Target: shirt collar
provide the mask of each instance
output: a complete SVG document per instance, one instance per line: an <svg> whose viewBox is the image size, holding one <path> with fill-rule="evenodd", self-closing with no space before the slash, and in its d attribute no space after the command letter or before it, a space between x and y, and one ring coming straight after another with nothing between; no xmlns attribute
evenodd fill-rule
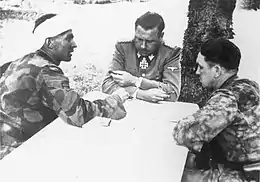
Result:
<svg viewBox="0 0 260 182"><path fill-rule="evenodd" d="M145 56L143 57L148 57L149 59L150 60L151 60L156 56L153 54L148 55L150 56ZM137 57L140 58L142 56L138 51L137 53Z"/></svg>

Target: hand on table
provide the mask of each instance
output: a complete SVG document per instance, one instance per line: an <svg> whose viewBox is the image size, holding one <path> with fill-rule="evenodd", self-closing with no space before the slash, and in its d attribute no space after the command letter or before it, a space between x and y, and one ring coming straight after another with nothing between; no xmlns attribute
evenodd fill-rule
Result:
<svg viewBox="0 0 260 182"><path fill-rule="evenodd" d="M158 103L156 102L162 101L170 97L171 96L167 94L167 93L160 89L156 88L151 88L153 89L145 90L140 90L141 94L140 92L140 98L146 101L151 102Z"/></svg>
<svg viewBox="0 0 260 182"><path fill-rule="evenodd" d="M123 87L123 86L127 86L134 85L138 78L125 71L121 71L120 70L116 71L110 72L110 74L115 82L120 86Z"/></svg>
<svg viewBox="0 0 260 182"><path fill-rule="evenodd" d="M123 88L119 88L119 89L115 91L110 95L108 95L105 99L106 103L107 101L107 106L105 106L107 111L106 112L110 115L106 118L110 118L108 119L102 119L100 124L103 126L109 126L113 119L114 120L119 120L125 117L127 112L126 111L123 104L129 97L130 96L128 92Z"/></svg>
<svg viewBox="0 0 260 182"><path fill-rule="evenodd" d="M123 104L129 97L130 96L128 92L123 88L119 88L119 89L115 91L110 95L105 98L105 102L106 101L108 105L106 107L109 114L109 118L116 120L119 120L125 117L126 115L126 111Z"/></svg>

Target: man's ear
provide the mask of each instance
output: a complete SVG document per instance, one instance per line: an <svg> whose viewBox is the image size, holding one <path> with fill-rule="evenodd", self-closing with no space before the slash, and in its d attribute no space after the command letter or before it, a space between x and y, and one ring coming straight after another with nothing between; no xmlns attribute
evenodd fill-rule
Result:
<svg viewBox="0 0 260 182"><path fill-rule="evenodd" d="M46 46L50 49L53 49L54 47L54 40L51 38L46 38L45 42Z"/></svg>
<svg viewBox="0 0 260 182"><path fill-rule="evenodd" d="M217 64L217 65L214 66L215 71L215 75L214 78L218 78L222 73L222 67L221 66Z"/></svg>
<svg viewBox="0 0 260 182"><path fill-rule="evenodd" d="M162 40L164 36L164 32L161 32L159 36L161 40Z"/></svg>

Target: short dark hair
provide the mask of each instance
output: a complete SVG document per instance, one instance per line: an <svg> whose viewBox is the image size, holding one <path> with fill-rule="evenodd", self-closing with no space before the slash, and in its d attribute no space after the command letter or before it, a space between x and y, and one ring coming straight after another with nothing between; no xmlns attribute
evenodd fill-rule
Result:
<svg viewBox="0 0 260 182"><path fill-rule="evenodd" d="M201 47L200 53L205 57L205 61L214 63L218 64L228 70L238 70L239 64L240 64L241 54L240 49L233 43L227 39L223 38L218 38L216 39L210 39L204 42L202 46Z"/></svg>
<svg viewBox="0 0 260 182"><path fill-rule="evenodd" d="M147 12L138 18L137 19L135 22L135 29L139 25L146 30L151 30L149 29L157 28L159 33L162 33L163 29L164 31L165 25L164 21L162 17L162 16L156 13L148 11L149 12Z"/></svg>

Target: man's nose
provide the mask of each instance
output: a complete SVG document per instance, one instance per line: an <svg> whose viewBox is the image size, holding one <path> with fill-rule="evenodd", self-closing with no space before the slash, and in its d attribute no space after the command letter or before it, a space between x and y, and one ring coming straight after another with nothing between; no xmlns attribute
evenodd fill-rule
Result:
<svg viewBox="0 0 260 182"><path fill-rule="evenodd" d="M74 48L78 47L77 46L76 42L73 40L72 41L72 45L70 45Z"/></svg>
<svg viewBox="0 0 260 182"><path fill-rule="evenodd" d="M141 48L144 48L142 49L146 48L147 44L145 40L143 40L141 44Z"/></svg>

